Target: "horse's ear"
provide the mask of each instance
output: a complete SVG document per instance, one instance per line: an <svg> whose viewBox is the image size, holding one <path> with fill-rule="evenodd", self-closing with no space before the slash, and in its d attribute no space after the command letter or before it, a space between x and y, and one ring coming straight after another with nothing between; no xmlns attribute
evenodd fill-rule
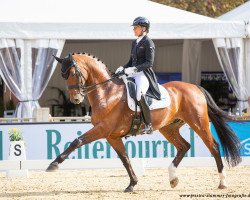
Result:
<svg viewBox="0 0 250 200"><path fill-rule="evenodd" d="M52 56L60 63L62 63L63 59L55 56L55 55Z"/></svg>
<svg viewBox="0 0 250 200"><path fill-rule="evenodd" d="M69 54L68 57L71 62L73 59L72 54Z"/></svg>

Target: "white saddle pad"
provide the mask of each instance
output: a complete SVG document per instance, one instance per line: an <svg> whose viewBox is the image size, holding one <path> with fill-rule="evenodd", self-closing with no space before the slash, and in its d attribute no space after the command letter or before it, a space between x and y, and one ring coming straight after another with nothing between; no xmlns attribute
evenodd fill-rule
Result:
<svg viewBox="0 0 250 200"><path fill-rule="evenodd" d="M161 94L161 100L151 99L153 100L151 105L149 106L150 110L158 109L162 108L166 108L167 107L171 104L171 100L168 92L164 87L158 84L159 89ZM122 76L122 78L126 86L127 96L127 100L129 108L133 111L135 111L135 104L134 100L130 97L128 87L128 82L126 78L126 76ZM140 107L138 105L137 107L137 111L140 111Z"/></svg>

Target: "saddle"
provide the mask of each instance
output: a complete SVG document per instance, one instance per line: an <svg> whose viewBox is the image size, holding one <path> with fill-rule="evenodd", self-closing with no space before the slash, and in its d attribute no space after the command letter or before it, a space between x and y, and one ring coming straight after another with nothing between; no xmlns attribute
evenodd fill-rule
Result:
<svg viewBox="0 0 250 200"><path fill-rule="evenodd" d="M146 96L146 100L149 106L150 110L165 108L169 106L171 102L170 97L168 91L163 87L164 86L158 85L161 95L161 100L159 100L155 99L150 88L148 90L145 96ZM127 92L127 100L129 108L133 111L140 111L140 107L137 104L136 101L136 85L134 79L130 77L131 78L122 78L125 84ZM136 109L136 106L134 105L137 105L137 107Z"/></svg>
<svg viewBox="0 0 250 200"><path fill-rule="evenodd" d="M135 81L132 77L128 78L126 76L122 76L122 78L125 84L127 93L127 99L128 107L133 111L135 111L135 115L133 117L132 124L129 133L124 137L126 138L130 136L136 136L136 135L139 131L142 121L142 117L136 112L140 111L136 97L136 86ZM161 100L159 100L155 99L150 89L147 92L145 96L150 109L150 110L168 107L170 104L170 97L167 91L163 86L159 85L158 85L160 90L161 96Z"/></svg>
<svg viewBox="0 0 250 200"><path fill-rule="evenodd" d="M130 77L128 78L127 79L127 85L130 97L133 99L135 100L133 101L137 101L136 99L136 95L137 91L135 82L134 78ZM147 104L150 106L152 104L152 100L154 97L154 96L149 88L145 96L146 98Z"/></svg>

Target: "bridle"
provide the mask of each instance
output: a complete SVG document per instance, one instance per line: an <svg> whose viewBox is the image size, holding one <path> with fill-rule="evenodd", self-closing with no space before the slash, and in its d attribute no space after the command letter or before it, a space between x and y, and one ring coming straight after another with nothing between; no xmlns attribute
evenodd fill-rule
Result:
<svg viewBox="0 0 250 200"><path fill-rule="evenodd" d="M73 76L77 75L78 77L78 83L76 84L66 86L69 88L67 89L78 89L80 94L83 96L84 96L89 93L95 90L100 87L101 87L105 84L114 79L119 77L120 76L124 74L124 72L123 71L119 73L115 74L112 74L111 78L100 83L95 84L88 86L84 86L86 79L81 72L79 67L77 63L74 59L72 59L72 63L73 63L65 72L61 72L63 77L63 78L67 80L69 75L69 71L73 66L75 69L75 73ZM83 81L84 79L84 83Z"/></svg>

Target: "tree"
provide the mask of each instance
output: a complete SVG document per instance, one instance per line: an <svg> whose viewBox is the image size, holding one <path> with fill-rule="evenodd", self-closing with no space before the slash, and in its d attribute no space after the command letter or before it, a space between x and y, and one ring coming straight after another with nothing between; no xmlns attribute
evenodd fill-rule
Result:
<svg viewBox="0 0 250 200"><path fill-rule="evenodd" d="M152 1L166 5L180 9L184 10L203 15L213 17L217 17L237 7L246 2L248 1L246 0L150 0Z"/></svg>

